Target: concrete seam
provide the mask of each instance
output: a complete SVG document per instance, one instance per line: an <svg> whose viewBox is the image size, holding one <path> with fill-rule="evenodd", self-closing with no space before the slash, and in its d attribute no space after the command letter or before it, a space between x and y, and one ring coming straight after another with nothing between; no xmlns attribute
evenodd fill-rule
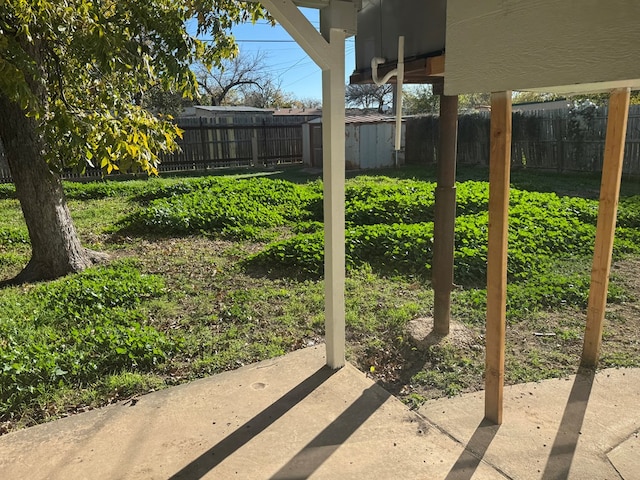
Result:
<svg viewBox="0 0 640 480"><path fill-rule="evenodd" d="M605 454L608 459L608 455L614 450L624 443L631 439L632 437L636 436L640 436L640 428L639 430L635 430L617 444L615 445L605 452Z"/></svg>
<svg viewBox="0 0 640 480"><path fill-rule="evenodd" d="M421 413L417 410L414 410L416 414L425 420L425 422L434 427L440 432L458 444L466 451L481 462L488 466L492 468L508 480L516 480L509 475L498 466L486 460L482 457L480 457L473 451L467 448L465 444L457 438L442 427L437 424Z"/></svg>
<svg viewBox="0 0 640 480"><path fill-rule="evenodd" d="M618 476L619 478L619 480L625 480L621 472L620 472L609 458L607 454L606 456L606 459Z"/></svg>

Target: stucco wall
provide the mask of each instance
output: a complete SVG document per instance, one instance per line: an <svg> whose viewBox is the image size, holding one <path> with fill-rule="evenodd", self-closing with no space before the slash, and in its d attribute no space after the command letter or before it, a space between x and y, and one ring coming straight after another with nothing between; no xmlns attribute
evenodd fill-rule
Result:
<svg viewBox="0 0 640 480"><path fill-rule="evenodd" d="M620 86L640 87L640 63L637 58L640 47L640 0L449 0L447 4L445 93L451 95L464 93L512 90L539 90L561 92L597 91Z"/></svg>

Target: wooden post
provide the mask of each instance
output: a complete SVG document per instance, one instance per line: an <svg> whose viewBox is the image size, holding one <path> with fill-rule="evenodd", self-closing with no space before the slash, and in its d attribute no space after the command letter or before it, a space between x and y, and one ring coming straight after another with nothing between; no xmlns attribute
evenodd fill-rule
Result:
<svg viewBox="0 0 640 480"><path fill-rule="evenodd" d="M593 367L597 365L601 343L615 230L617 210L623 163L624 151L630 96L630 88L620 88L612 91L610 95L604 156L601 184L598 216L587 313L586 327L581 362L582 366Z"/></svg>
<svg viewBox="0 0 640 480"><path fill-rule="evenodd" d="M454 252L455 221L456 215L456 189L455 185L458 108L458 97L440 95L440 137L437 167L437 185L435 193L434 236L432 267L432 284L434 291L434 332L441 335L449 334L450 319L451 293L453 286Z"/></svg>
<svg viewBox="0 0 640 480"><path fill-rule="evenodd" d="M345 365L345 190L345 106L344 102L345 90L345 49L345 32L331 28L326 34L330 39L330 47L334 52L332 67L322 71L323 103L323 161L325 252L325 334L327 365L335 370Z"/></svg>
<svg viewBox="0 0 640 480"><path fill-rule="evenodd" d="M485 371L485 418L496 424L502 424L506 316L508 215L511 149L512 122L511 91L492 93L491 100L490 176L489 215L487 270L486 358Z"/></svg>

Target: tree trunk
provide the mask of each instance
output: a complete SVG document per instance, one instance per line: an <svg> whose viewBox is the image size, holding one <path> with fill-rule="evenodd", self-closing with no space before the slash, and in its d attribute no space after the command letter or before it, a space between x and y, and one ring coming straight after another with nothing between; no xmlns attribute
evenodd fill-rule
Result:
<svg viewBox="0 0 640 480"><path fill-rule="evenodd" d="M4 282L13 284L52 279L71 273L80 271L108 257L104 254L92 251L82 247L70 215L59 175L51 171L43 155L45 148L44 140L38 131L36 121L32 118L27 117L19 106L0 93L0 138L3 142L6 156L27 226L32 246L32 257L28 264L14 279Z"/></svg>

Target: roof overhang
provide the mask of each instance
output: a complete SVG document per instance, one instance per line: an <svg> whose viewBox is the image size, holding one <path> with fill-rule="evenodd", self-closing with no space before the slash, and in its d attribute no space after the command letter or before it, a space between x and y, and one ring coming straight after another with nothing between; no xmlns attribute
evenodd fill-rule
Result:
<svg viewBox="0 0 640 480"><path fill-rule="evenodd" d="M404 67L404 78L403 83L430 84L435 84L442 83L444 78L444 72L445 58L444 54L405 60ZM372 70L369 68L354 71L350 78L350 84L373 83L372 76ZM394 60L378 66L378 76L382 77L397 67L397 61ZM396 77L392 76L388 83L396 83Z"/></svg>

